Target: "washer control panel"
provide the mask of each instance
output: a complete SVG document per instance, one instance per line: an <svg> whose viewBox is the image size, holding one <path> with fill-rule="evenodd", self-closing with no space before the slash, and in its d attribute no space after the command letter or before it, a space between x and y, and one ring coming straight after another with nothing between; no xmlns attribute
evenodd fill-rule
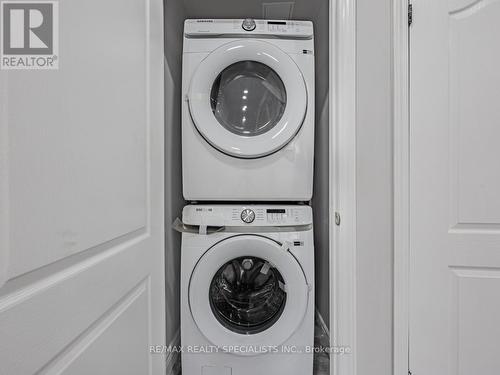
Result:
<svg viewBox="0 0 500 375"><path fill-rule="evenodd" d="M284 21L268 21L267 24L267 30L272 33L287 33L292 32L294 31L294 27L293 23Z"/></svg>
<svg viewBox="0 0 500 375"><path fill-rule="evenodd" d="M184 208L183 213L183 223L191 225L224 226L281 226L312 224L312 211L311 207L304 205L199 205L189 205Z"/></svg>
<svg viewBox="0 0 500 375"><path fill-rule="evenodd" d="M270 208L266 209L267 222L273 225L277 225L281 224L288 225L298 224L302 224L304 219L304 213L302 207L298 208L293 208Z"/></svg>
<svg viewBox="0 0 500 375"><path fill-rule="evenodd" d="M285 222L287 218L287 210L285 209L268 209L266 210L267 218L268 222L274 223L278 223Z"/></svg>

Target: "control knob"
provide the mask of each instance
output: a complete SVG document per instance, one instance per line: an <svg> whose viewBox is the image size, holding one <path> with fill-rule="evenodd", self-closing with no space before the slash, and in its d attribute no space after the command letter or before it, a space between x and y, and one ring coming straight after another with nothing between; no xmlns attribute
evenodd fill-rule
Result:
<svg viewBox="0 0 500 375"><path fill-rule="evenodd" d="M255 20L250 18L246 18L243 22L242 24L242 28L246 31L251 31L255 30L256 26L256 24Z"/></svg>
<svg viewBox="0 0 500 375"><path fill-rule="evenodd" d="M252 223L255 219L255 214L253 210L249 209L244 209L241 213L241 215L240 216L242 221L248 224Z"/></svg>

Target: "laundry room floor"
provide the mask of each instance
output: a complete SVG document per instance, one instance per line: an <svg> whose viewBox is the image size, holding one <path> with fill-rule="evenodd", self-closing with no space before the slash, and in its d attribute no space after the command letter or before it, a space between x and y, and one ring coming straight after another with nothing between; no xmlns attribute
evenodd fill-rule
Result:
<svg viewBox="0 0 500 375"><path fill-rule="evenodd" d="M318 353L315 353L313 367L314 371L313 372L314 375L328 375L329 373L330 362L329 355L326 351L319 351L318 349ZM314 344L316 348L329 348L329 341L328 334L324 330L320 324L318 324L318 319L316 319L315 326L315 333Z"/></svg>
<svg viewBox="0 0 500 375"><path fill-rule="evenodd" d="M330 362L329 355L325 352L320 353L316 353L314 357L314 363L313 365L314 371L313 375L329 375L329 370ZM329 346L329 340L326 332L322 328L320 324L316 320L315 329L315 347L320 348L325 348ZM181 375L182 373L180 359L180 355L178 358L179 360L174 367L173 375Z"/></svg>

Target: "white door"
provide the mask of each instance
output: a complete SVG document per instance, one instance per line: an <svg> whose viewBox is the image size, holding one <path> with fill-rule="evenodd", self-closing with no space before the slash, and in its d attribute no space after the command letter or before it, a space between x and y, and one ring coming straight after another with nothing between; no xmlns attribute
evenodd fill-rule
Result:
<svg viewBox="0 0 500 375"><path fill-rule="evenodd" d="M211 53L200 63L191 80L188 95L190 113L197 130L213 147L231 156L242 158L258 158L274 153L288 144L300 130L307 111L307 90L301 71L289 55L276 46L268 42L252 40L238 40L223 45Z"/></svg>
<svg viewBox="0 0 500 375"><path fill-rule="evenodd" d="M498 374L500 370L500 74L500 0L419 0L414 2L414 23L410 30L410 272L410 369L414 375L459 375Z"/></svg>
<svg viewBox="0 0 500 375"><path fill-rule="evenodd" d="M165 339L164 312L163 143L163 11L161 0L70 0L59 2L59 70L1 70L0 78L0 373L9 375L34 374L165 374L164 358L149 353L150 345L163 345Z"/></svg>
<svg viewBox="0 0 500 375"><path fill-rule="evenodd" d="M295 257L280 243L268 238L256 235L237 235L218 242L201 257L192 273L189 286L189 299L192 316L198 327L213 344L219 347L228 347L232 345L258 346L262 345L279 346L294 334L304 319L308 305L309 287L302 268Z"/></svg>

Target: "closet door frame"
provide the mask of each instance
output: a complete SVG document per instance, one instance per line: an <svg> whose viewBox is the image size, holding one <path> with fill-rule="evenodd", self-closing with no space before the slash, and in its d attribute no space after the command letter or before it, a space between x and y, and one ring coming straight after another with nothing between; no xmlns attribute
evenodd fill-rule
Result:
<svg viewBox="0 0 500 375"><path fill-rule="evenodd" d="M406 375L409 371L409 263L410 256L409 249L410 231L409 226L410 222L409 217L410 182L409 167L410 155L409 142L410 136L409 119L409 35L411 28L409 21L409 10L410 0L393 0L393 95L394 157L393 161L394 175L394 265L393 348L393 375Z"/></svg>
<svg viewBox="0 0 500 375"><path fill-rule="evenodd" d="M330 318L331 346L344 347L350 352L343 355L331 354L330 359L330 375L354 375L356 371L356 0L330 0L330 87L329 95L330 137L330 198L330 264Z"/></svg>

